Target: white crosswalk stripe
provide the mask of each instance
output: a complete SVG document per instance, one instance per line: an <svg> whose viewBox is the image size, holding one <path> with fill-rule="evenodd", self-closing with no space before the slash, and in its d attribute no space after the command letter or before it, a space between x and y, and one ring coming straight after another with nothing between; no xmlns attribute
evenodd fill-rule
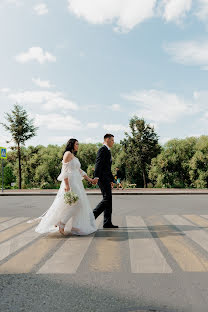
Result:
<svg viewBox="0 0 208 312"><path fill-rule="evenodd" d="M135 216L120 217L119 225L126 222L127 227L122 227L118 230L112 230L106 231L102 229L102 215L95 221L99 227L98 234L94 233L88 236L71 236L63 238L60 234L40 235L34 231L35 224L30 225L26 223L27 218L16 218L4 220L0 224L0 274L23 273L35 272L38 274L73 274L81 272L84 267L89 271L102 272L121 272L126 264L124 258L130 260L126 271L139 274L144 273L170 274L180 269L184 271L201 272L208 272L208 215L197 216L197 215L166 215L162 216L151 216L147 217ZM119 265L115 267L115 259L120 259ZM113 256L106 254L109 250ZM174 265L174 261L177 263L178 267ZM99 262L96 267L95 261ZM125 248L128 244L129 248Z"/></svg>
<svg viewBox="0 0 208 312"><path fill-rule="evenodd" d="M162 254L160 250L148 229L147 226L141 217L137 216L131 216L127 217L126 216L129 237L130 255L131 263L131 267L132 273L170 273L173 271L167 263L165 258Z"/></svg>
<svg viewBox="0 0 208 312"><path fill-rule="evenodd" d="M2 223L13 218L9 217L0 217L0 223Z"/></svg>
<svg viewBox="0 0 208 312"><path fill-rule="evenodd" d="M37 233L33 230L35 229L33 228L21 234L16 237L14 237L7 241L0 244L0 261L7 257L18 250L19 249L25 246L29 243L31 242L39 236L41 235Z"/></svg>
<svg viewBox="0 0 208 312"><path fill-rule="evenodd" d="M29 218L18 217L20 218L15 218L8 221L4 222L0 224L0 231L4 230L10 227L18 224L26 220L27 219Z"/></svg>
<svg viewBox="0 0 208 312"><path fill-rule="evenodd" d="M201 215L202 217L208 219L208 215Z"/></svg>
<svg viewBox="0 0 208 312"><path fill-rule="evenodd" d="M94 235L90 236L82 237L72 237L63 244L45 264L41 267L37 273L38 274L59 273L63 274L76 273L77 270L88 249L88 248L92 241L94 237ZM98 218L95 220L98 227L101 220L102 219Z"/></svg>
<svg viewBox="0 0 208 312"><path fill-rule="evenodd" d="M195 225L193 230L192 231L193 225L193 224L184 218L180 216L176 215L165 215L165 217L169 222L173 224L179 228L181 232L186 234L187 238L188 237L195 242L205 250L208 252L208 233L196 226ZM185 227L187 226L188 228L186 229Z"/></svg>

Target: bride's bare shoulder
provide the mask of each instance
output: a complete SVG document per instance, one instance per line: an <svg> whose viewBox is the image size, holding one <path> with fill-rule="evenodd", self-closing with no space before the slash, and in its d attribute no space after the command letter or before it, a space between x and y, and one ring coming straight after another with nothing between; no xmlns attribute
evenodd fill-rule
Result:
<svg viewBox="0 0 208 312"><path fill-rule="evenodd" d="M66 151L63 156L63 162L66 163L72 160L74 156L70 151Z"/></svg>

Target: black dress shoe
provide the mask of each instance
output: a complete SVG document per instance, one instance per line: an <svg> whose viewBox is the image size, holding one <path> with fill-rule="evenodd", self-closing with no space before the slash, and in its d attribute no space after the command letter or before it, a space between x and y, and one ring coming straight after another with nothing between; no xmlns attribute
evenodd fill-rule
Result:
<svg viewBox="0 0 208 312"><path fill-rule="evenodd" d="M106 224L108 225L104 225L103 228L119 228L119 226L111 224Z"/></svg>

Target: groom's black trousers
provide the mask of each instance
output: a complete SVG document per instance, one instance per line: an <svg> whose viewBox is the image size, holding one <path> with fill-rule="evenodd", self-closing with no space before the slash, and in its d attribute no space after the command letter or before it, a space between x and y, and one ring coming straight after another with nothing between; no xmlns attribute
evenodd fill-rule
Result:
<svg viewBox="0 0 208 312"><path fill-rule="evenodd" d="M103 199L97 206L93 211L95 218L96 219L103 211L104 213L104 220L103 225L107 225L112 224L111 218L112 212L112 194L111 183L108 181L100 181L99 179L98 184L101 190L103 197Z"/></svg>

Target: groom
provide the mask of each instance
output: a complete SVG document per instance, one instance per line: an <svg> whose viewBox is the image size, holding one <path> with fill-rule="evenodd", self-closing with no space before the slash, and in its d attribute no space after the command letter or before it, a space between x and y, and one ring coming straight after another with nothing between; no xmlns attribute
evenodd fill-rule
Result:
<svg viewBox="0 0 208 312"><path fill-rule="evenodd" d="M112 174L111 169L112 160L111 155L110 148L112 148L114 144L114 136L111 134L106 134L104 137L104 144L99 150L97 154L94 175L95 179L99 177L98 184L102 192L103 198L102 200L93 211L95 219L104 211L104 219L103 228L118 228L118 226L112 224L111 218L112 212L112 191L114 178Z"/></svg>

